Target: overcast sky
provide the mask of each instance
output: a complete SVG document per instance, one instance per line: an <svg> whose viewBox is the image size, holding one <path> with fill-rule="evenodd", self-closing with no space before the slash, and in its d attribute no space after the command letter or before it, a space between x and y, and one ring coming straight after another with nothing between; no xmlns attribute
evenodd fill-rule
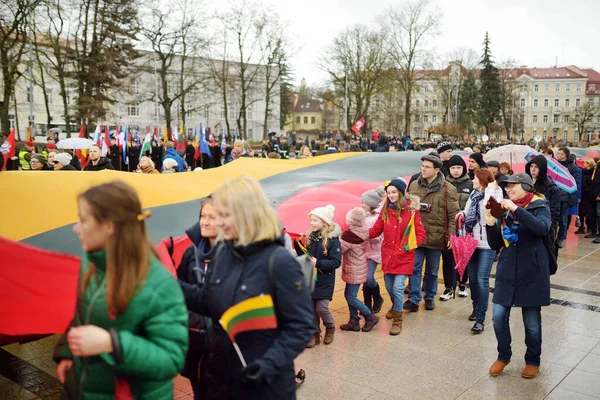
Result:
<svg viewBox="0 0 600 400"><path fill-rule="evenodd" d="M600 37L598 19L600 12L600 0L437 0L433 3L443 12L441 33L433 43L438 53L449 52L458 47L473 48L480 55L485 32L489 30L492 53L498 62L512 57L521 65L532 67L550 67L554 65L557 56L559 65L576 65L580 67L590 67L600 70ZM359 23L377 27L379 16L389 4L403 4L405 0L260 0L266 4L270 4L283 20L289 21L291 36L297 40L302 49L293 61L296 85L304 76L309 86L315 86L327 76L317 67L317 61L322 55L333 37L347 26ZM218 3L226 4L227 0L217 0Z"/></svg>

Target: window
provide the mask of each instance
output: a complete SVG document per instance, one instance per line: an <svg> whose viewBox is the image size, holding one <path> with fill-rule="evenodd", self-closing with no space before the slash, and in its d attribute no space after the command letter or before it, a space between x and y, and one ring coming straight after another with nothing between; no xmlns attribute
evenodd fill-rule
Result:
<svg viewBox="0 0 600 400"><path fill-rule="evenodd" d="M420 105L420 101L418 98L416 101L416 106L419 107Z"/></svg>
<svg viewBox="0 0 600 400"><path fill-rule="evenodd" d="M535 100L534 98L533 107L538 107L538 99L536 98Z"/></svg>
<svg viewBox="0 0 600 400"><path fill-rule="evenodd" d="M237 107L233 106L232 105L229 109L229 119L231 120L235 120L237 117Z"/></svg>
<svg viewBox="0 0 600 400"><path fill-rule="evenodd" d="M582 84L581 83L577 83L576 87L576 91L581 91L582 87Z"/></svg>
<svg viewBox="0 0 600 400"><path fill-rule="evenodd" d="M226 117L226 115L225 106L222 106L221 109L221 119L225 119Z"/></svg>
<svg viewBox="0 0 600 400"><path fill-rule="evenodd" d="M415 122L420 122L420 116L419 114L415 114Z"/></svg>
<svg viewBox="0 0 600 400"><path fill-rule="evenodd" d="M159 104L155 104L154 111L154 117L156 118L160 116L160 106Z"/></svg>
<svg viewBox="0 0 600 400"><path fill-rule="evenodd" d="M555 107L559 107L560 99L558 99L558 98L554 100L554 105Z"/></svg>
<svg viewBox="0 0 600 400"><path fill-rule="evenodd" d="M543 140L547 140L547 133L544 129L543 136Z"/></svg>
<svg viewBox="0 0 600 400"><path fill-rule="evenodd" d="M429 123L429 118L427 117L429 117L427 114L423 116L423 122L427 123L428 121Z"/></svg>
<svg viewBox="0 0 600 400"><path fill-rule="evenodd" d="M247 107L246 112L247 117L248 115L248 119L252 120L253 108L253 104L255 103L250 103Z"/></svg>
<svg viewBox="0 0 600 400"><path fill-rule="evenodd" d="M555 84L555 91L558 92L560 91L560 83L556 83L558 84Z"/></svg>
<svg viewBox="0 0 600 400"><path fill-rule="evenodd" d="M568 123L569 121L569 117L568 115L564 115L563 117L563 121L564 123Z"/></svg>
<svg viewBox="0 0 600 400"><path fill-rule="evenodd" d="M571 87L570 83L566 83L565 85L565 89L567 92L571 91Z"/></svg>
<svg viewBox="0 0 600 400"><path fill-rule="evenodd" d="M11 128L15 126L16 120L15 115L13 114L9 114L8 117L9 123L9 127Z"/></svg>
<svg viewBox="0 0 600 400"><path fill-rule="evenodd" d="M437 121L437 115L433 114L435 115L432 115L432 123L436 123Z"/></svg>
<svg viewBox="0 0 600 400"><path fill-rule="evenodd" d="M570 105L570 100L571 99L567 98L565 100L565 107L569 107Z"/></svg>
<svg viewBox="0 0 600 400"><path fill-rule="evenodd" d="M538 120L537 115L533 115L532 123L533 121L533 123L537 123L537 118Z"/></svg>
<svg viewBox="0 0 600 400"><path fill-rule="evenodd" d="M47 88L46 91L47 103L49 104L53 104L53 90L51 88Z"/></svg>
<svg viewBox="0 0 600 400"><path fill-rule="evenodd" d="M130 83L130 92L135 95L139 94L139 83L137 79L132 79Z"/></svg>
<svg viewBox="0 0 600 400"><path fill-rule="evenodd" d="M548 116L549 115L545 114L543 116L543 122L546 123L548 122Z"/></svg>
<svg viewBox="0 0 600 400"><path fill-rule="evenodd" d="M308 118L306 115L303 119L304 124L308 124Z"/></svg>
<svg viewBox="0 0 600 400"><path fill-rule="evenodd" d="M549 101L546 97L546 99L544 99L544 107L548 107L549 105Z"/></svg>
<svg viewBox="0 0 600 400"><path fill-rule="evenodd" d="M558 114L554 114L553 121L554 123L558 123L559 121L559 119L560 115Z"/></svg>
<svg viewBox="0 0 600 400"><path fill-rule="evenodd" d="M525 107L525 100L523 97L520 101L520 105L522 108Z"/></svg>
<svg viewBox="0 0 600 400"><path fill-rule="evenodd" d="M128 116L139 116L139 103L132 103L127 106L127 110Z"/></svg>
<svg viewBox="0 0 600 400"><path fill-rule="evenodd" d="M31 87L27 87L27 102L31 102L35 101L33 99L32 89Z"/></svg>
<svg viewBox="0 0 600 400"><path fill-rule="evenodd" d="M551 84L547 83L545 85L545 92L549 92L550 90L550 85Z"/></svg>
<svg viewBox="0 0 600 400"><path fill-rule="evenodd" d="M425 84L424 87L426 93L430 92L429 91L429 84Z"/></svg>
<svg viewBox="0 0 600 400"><path fill-rule="evenodd" d="M300 124L301 119L300 118L298 115L296 118L296 123L299 124Z"/></svg>
<svg viewBox="0 0 600 400"><path fill-rule="evenodd" d="M253 128L249 127L247 130L247 135L248 139L252 139L253 137Z"/></svg>
<svg viewBox="0 0 600 400"><path fill-rule="evenodd" d="M210 107L209 105L205 105L204 116L204 118L208 121L210 113Z"/></svg>
<svg viewBox="0 0 600 400"><path fill-rule="evenodd" d="M590 106L590 107L594 107L594 105L595 103L593 98L590 98L588 102Z"/></svg>
<svg viewBox="0 0 600 400"><path fill-rule="evenodd" d="M437 100L433 100L432 102L432 106L433 108L437 108Z"/></svg>
<svg viewBox="0 0 600 400"><path fill-rule="evenodd" d="M539 86L540 85L536 84L534 86L534 92L538 92L539 90Z"/></svg>
<svg viewBox="0 0 600 400"><path fill-rule="evenodd" d="M568 132L566 129L564 132L563 139L566 141L568 138Z"/></svg>
<svg viewBox="0 0 600 400"><path fill-rule="evenodd" d="M582 99L578 98L577 97L575 105L576 107L580 107L581 105L581 100Z"/></svg>
<svg viewBox="0 0 600 400"><path fill-rule="evenodd" d="M193 109L192 105L188 104L187 106L186 104L186 118L191 118L192 114L192 109Z"/></svg>
<svg viewBox="0 0 600 400"><path fill-rule="evenodd" d="M589 86L589 90L590 92L594 92L596 88L596 85L594 84L590 84Z"/></svg>
<svg viewBox="0 0 600 400"><path fill-rule="evenodd" d="M429 101L428 100L424 100L424 105L426 108L429 107Z"/></svg>
<svg viewBox="0 0 600 400"><path fill-rule="evenodd" d="M311 124L316 124L316 117L311 117Z"/></svg>

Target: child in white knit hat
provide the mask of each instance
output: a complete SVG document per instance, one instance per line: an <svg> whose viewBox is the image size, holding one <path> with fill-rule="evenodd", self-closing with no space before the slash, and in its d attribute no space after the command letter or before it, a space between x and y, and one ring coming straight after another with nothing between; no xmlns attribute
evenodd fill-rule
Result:
<svg viewBox="0 0 600 400"><path fill-rule="evenodd" d="M336 270L341 264L342 254L340 241L341 229L338 224L333 221L335 210L333 205L316 208L309 213L311 227L306 238L306 244L303 251L300 243L296 243L298 255L307 252L316 268L316 281L312 297L315 308L315 320L316 330L307 347L311 348L320 343L320 321L323 320L326 330L323 342L328 345L334 340L335 324L329 308L329 303L332 299L335 286L335 276Z"/></svg>

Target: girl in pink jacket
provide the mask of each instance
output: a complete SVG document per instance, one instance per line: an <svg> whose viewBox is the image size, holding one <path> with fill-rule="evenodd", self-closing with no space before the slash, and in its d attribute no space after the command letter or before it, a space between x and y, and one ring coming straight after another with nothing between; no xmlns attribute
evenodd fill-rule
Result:
<svg viewBox="0 0 600 400"><path fill-rule="evenodd" d="M366 254L369 236L369 230L365 222L365 212L361 207L356 207L349 211L346 216L346 222L349 228L342 233L340 240L342 248L342 279L346 284L345 290L344 294L350 311L350 318L347 324L340 325L340 329L346 331L360 331L358 310L365 318L365 323L362 329L365 332L371 331L375 325L379 322L379 318L362 302L357 297L360 285L367 282L368 274L368 267Z"/></svg>

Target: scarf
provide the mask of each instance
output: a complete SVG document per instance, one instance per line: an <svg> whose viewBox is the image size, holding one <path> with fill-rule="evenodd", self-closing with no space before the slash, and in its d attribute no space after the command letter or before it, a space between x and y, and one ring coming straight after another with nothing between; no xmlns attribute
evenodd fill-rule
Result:
<svg viewBox="0 0 600 400"><path fill-rule="evenodd" d="M526 195L519 199L513 201L514 204L518 207L525 208L528 204L532 202L534 196L534 192L528 192Z"/></svg>
<svg viewBox="0 0 600 400"><path fill-rule="evenodd" d="M468 233L473 233L474 227L478 224L481 219L480 204L481 201L484 197L484 191L474 190L471 195L471 202L470 206L465 215L465 231Z"/></svg>

